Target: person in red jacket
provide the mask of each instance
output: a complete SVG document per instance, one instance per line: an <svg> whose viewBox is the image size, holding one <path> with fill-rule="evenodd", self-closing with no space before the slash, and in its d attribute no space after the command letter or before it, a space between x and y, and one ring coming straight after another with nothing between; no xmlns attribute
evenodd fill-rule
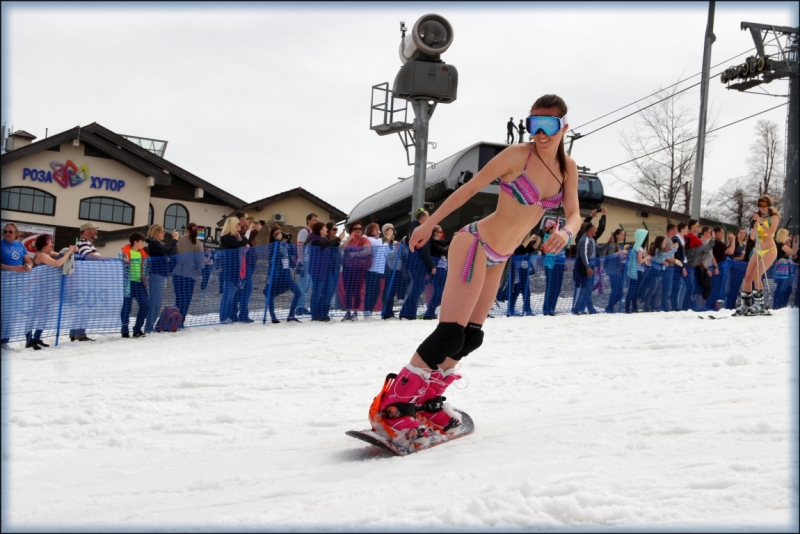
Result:
<svg viewBox="0 0 800 534"><path fill-rule="evenodd" d="M687 225L689 229L687 233L684 237L686 249L691 249L704 244L703 240L699 235L699 221L690 218Z"/></svg>

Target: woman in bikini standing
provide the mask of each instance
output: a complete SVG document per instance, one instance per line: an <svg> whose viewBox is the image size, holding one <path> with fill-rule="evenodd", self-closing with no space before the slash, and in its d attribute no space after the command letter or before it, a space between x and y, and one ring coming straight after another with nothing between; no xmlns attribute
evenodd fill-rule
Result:
<svg viewBox="0 0 800 534"><path fill-rule="evenodd" d="M772 198L768 195L761 195L757 201L758 209L751 219L754 223L750 233L750 238L755 241L757 246L749 260L741 290L741 303L739 308L733 315L759 315L765 313L762 277L777 258L777 248L774 238L779 223L780 215L774 207Z"/></svg>
<svg viewBox="0 0 800 534"><path fill-rule="evenodd" d="M577 191L577 164L565 154L563 138L568 128L566 103L557 95L544 95L533 104L527 123L532 142L509 146L485 165L469 182L455 191L411 236L408 244L412 251L421 247L431 236L433 228L499 176L502 182L496 211L482 220L464 227L453 237L448 254L449 266L437 328L419 347L409 363L395 376L389 375L370 409L370 421L374 430L400 442L423 439L429 436L431 431L444 433L459 426L458 416L440 401L445 388L461 377L455 372L458 362L481 345L483 340L482 326L494 302L505 264L530 229L536 227L546 210L563 204L566 215L566 225L554 233L542 247L543 253L556 253L563 249L581 224Z"/></svg>

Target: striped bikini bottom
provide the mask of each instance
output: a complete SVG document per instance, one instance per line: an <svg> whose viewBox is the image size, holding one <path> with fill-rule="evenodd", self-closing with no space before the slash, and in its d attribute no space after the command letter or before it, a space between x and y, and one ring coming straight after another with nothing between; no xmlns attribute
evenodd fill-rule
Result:
<svg viewBox="0 0 800 534"><path fill-rule="evenodd" d="M473 274L475 258L478 244L482 246L486 256L486 266L488 267L503 264L512 254L504 255L500 254L493 250L488 244L483 241L478 232L476 221L460 229L458 233L467 232L474 236L474 240L472 245L469 250L461 277L462 282L470 283Z"/></svg>

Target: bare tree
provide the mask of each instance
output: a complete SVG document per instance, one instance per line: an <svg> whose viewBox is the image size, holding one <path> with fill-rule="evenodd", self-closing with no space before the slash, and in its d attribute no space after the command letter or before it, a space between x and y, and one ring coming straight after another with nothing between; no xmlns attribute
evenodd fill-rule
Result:
<svg viewBox="0 0 800 534"><path fill-rule="evenodd" d="M732 223L740 226L748 220L750 213L754 211L757 198L762 194L768 194L774 199L776 210L781 211L783 199L783 184L780 178L783 167L783 144L777 123L760 119L756 124L756 139L750 148L750 156L746 159L749 175L730 179L721 187L708 196L703 212L704 217Z"/></svg>
<svg viewBox="0 0 800 534"><path fill-rule="evenodd" d="M705 205L701 212L703 217L728 223L741 227L748 219L758 196L757 190L753 185L753 179L749 175L728 179L724 185L706 197Z"/></svg>
<svg viewBox="0 0 800 534"><path fill-rule="evenodd" d="M632 164L635 175L629 180L619 179L635 191L640 201L671 211L678 205L679 199L683 196L684 209L688 214L691 201L691 184L694 174L694 164L697 146L693 139L697 133L697 114L680 104L683 94L676 94L678 88L674 87L651 99L651 103L661 101L641 112L638 120L631 131L623 131L621 141L630 159L637 158ZM713 136L706 135L706 154L709 154L708 146ZM707 128L712 130L714 120L709 120Z"/></svg>
<svg viewBox="0 0 800 534"><path fill-rule="evenodd" d="M756 124L756 139L750 148L750 155L747 160L748 169L753 180L753 186L758 188L758 195L769 194L775 201L778 210L783 199L783 184L780 178L784 167L783 156L783 144L778 125L772 121L758 120Z"/></svg>

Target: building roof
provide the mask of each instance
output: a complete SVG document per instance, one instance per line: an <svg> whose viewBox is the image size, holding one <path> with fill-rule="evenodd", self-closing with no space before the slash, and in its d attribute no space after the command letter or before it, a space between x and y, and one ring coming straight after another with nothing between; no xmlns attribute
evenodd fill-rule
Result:
<svg viewBox="0 0 800 534"><path fill-rule="evenodd" d="M680 222L686 222L691 218L690 215L683 212L671 211L658 207L618 198L614 197L605 196L603 203L642 212L646 212L655 215L662 216L669 219ZM699 221L701 225L716 226L724 226L727 224L720 221L709 219L701 216Z"/></svg>
<svg viewBox="0 0 800 534"><path fill-rule="evenodd" d="M0 165L4 165L37 153L41 151L76 139L101 151L121 164L146 176L153 176L156 184L166 186L171 184L173 175L190 184L203 190L235 208L243 205L244 201L163 158L96 123L83 127L76 127L11 151L0 156Z"/></svg>
<svg viewBox="0 0 800 534"><path fill-rule="evenodd" d="M338 222L347 218L347 213L335 207L301 187L298 187L293 189L264 198L257 201L246 204L238 209L245 211L252 209L260 210L265 206L278 201L295 196L300 196L319 206L325 208Z"/></svg>
<svg viewBox="0 0 800 534"><path fill-rule="evenodd" d="M23 130L17 130L17 131L11 134L10 133L10 137L17 137L25 139L32 139L30 140L36 139L36 136L27 132Z"/></svg>
<svg viewBox="0 0 800 534"><path fill-rule="evenodd" d="M412 175L364 199L353 208L347 220L357 220L377 212L386 207L392 205L401 200L411 197L413 192L413 175ZM446 181L450 177L452 170L463 156L476 147L481 146L490 146L505 147L506 145L484 142L478 142L436 163L434 167L427 167L425 185L426 189L438 183ZM456 188L457 183L447 183L447 188L452 190Z"/></svg>

